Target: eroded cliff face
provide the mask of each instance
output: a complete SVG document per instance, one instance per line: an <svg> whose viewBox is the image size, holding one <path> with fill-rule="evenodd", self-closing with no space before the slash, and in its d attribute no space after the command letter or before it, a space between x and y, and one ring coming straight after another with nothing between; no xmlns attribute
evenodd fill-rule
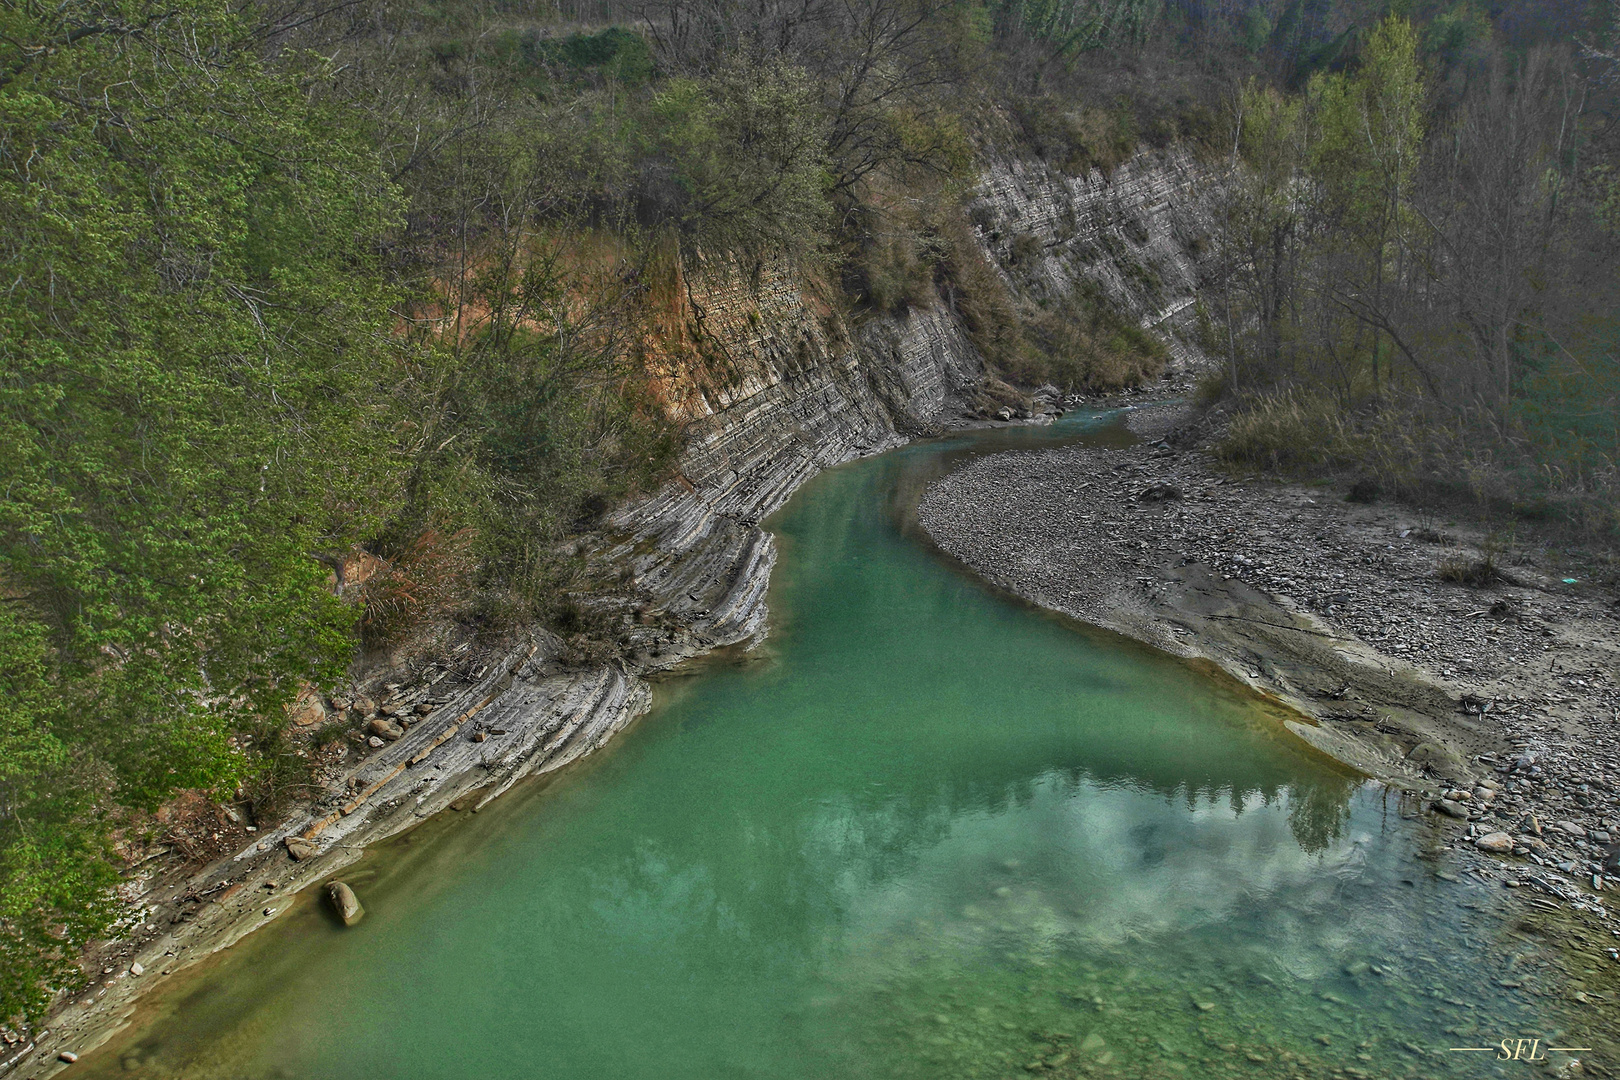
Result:
<svg viewBox="0 0 1620 1080"><path fill-rule="evenodd" d="M475 791L486 802L523 776L554 769L596 749L650 704L644 676L719 646L756 644L767 631L765 596L777 546L760 523L821 469L891 448L970 416L968 400L988 374L964 324L945 301L901 315L851 316L833 309L807 279L779 266L755 276L724 268L697 272L683 285L698 363L670 363L658 389L686 430L678 475L653 495L611 515L593 558L600 571L631 586L614 600L627 616L626 659L585 672L564 668L562 642L542 633L471 680L399 695L401 708L429 702L435 710L356 768L344 793L265 840L301 839L312 857L354 847L400 829ZM1165 336L1185 362L1198 359L1182 325L1196 295L1215 192L1213 175L1184 151L1139 154L1112 174L1069 178L1036 163L1004 162L991 166L973 206L981 243L1017 292L1036 303L1069 303L1086 281Z"/></svg>
<svg viewBox="0 0 1620 1080"><path fill-rule="evenodd" d="M1204 364L1196 318L1197 294L1210 273L1210 250L1221 186L1218 171L1181 147L1139 153L1107 176L1095 169L1083 175L1065 175L1044 162L1026 159L993 160L969 209L981 241L1018 295L1042 305L1069 303L1089 284L1167 343L1175 366L1192 370Z"/></svg>
<svg viewBox="0 0 1620 1080"><path fill-rule="evenodd" d="M670 375L666 396L680 404L688 438L679 476L656 495L613 516L610 525L625 537L605 554L608 562L628 567L661 608L691 630L696 648L756 640L765 629L764 593L775 557L774 541L758 524L818 471L852 458L890 448L920 434L936 431L984 377L984 365L959 319L943 306L895 317L879 316L857 325L828 313L785 272L757 291L734 276L703 288L706 331L720 338L715 346L736 365L727 384L694 390L683 372ZM666 663L683 650L663 653Z"/></svg>
<svg viewBox="0 0 1620 1080"><path fill-rule="evenodd" d="M285 896L330 878L371 844L448 808L477 809L528 775L553 771L601 747L651 705L647 675L718 646L756 644L766 632L765 594L777 547L759 523L819 471L855 457L881 452L970 416L966 401L986 377L985 363L947 301L904 314L851 318L818 300L809 282L781 269L758 279L716 272L689 282L705 370L671 365L661 390L687 428L678 475L657 493L612 515L593 560L645 597L639 604L620 597L629 625L626 658L585 670L565 665L563 642L543 632L469 672L452 657L388 688L387 700L397 713L415 718L400 738L376 749L306 811L239 852L212 865L173 897L149 897L146 916L156 931L133 943L131 958L150 977L121 979L94 999L75 1000L52 1018L53 1038L16 1053L0 1067L32 1062L46 1075L58 1049L87 1050L118 1029L134 998L165 976L265 925L289 908ZM1140 155L1112 176L1064 177L1029 162L992 165L973 207L981 242L1016 291L1037 302L1066 303L1079 281L1093 281L1122 308L1168 336L1183 362L1196 358L1178 328L1199 280L1199 243L1208 216L1207 177L1190 157L1172 152Z"/></svg>
<svg viewBox="0 0 1620 1080"><path fill-rule="evenodd" d="M750 641L765 630L764 592L775 556L774 544L757 524L817 471L853 457L886 449L965 414L965 398L985 379L985 365L961 321L944 300L901 317L876 316L855 327L831 319L790 275L782 272L755 289L736 276L700 284L704 326L737 365L736 380L725 389L694 389L673 373L666 396L681 403L689 429L681 476L649 500L616 514L611 524L629 536L607 556L624 564L667 611L692 628L702 646ZM1039 162L1006 159L992 163L970 207L979 241L1017 296L1043 306L1075 302L1088 285L1161 336L1182 369L1202 364L1192 312L1202 277L1218 189L1213 172L1184 150L1142 152L1112 173L1067 176Z"/></svg>

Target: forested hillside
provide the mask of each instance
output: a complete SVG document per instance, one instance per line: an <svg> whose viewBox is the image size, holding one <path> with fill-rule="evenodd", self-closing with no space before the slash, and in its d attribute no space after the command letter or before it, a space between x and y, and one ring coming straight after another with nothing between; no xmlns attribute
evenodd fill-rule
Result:
<svg viewBox="0 0 1620 1080"><path fill-rule="evenodd" d="M1612 530L1617 426L1614 327L1614 10L1584 3L1331 0L683 0L459 3L0 0L0 909L0 1018L33 1017L77 978L80 947L117 929L122 844L163 831L154 812L183 791L273 806L299 792L309 747L288 737L285 708L306 684L333 687L362 655L432 648L446 631L491 637L537 622L593 641L570 535L668 475L680 446L680 414L658 398L648 365L675 362L724 382L728 359L707 344L690 281L707 264L751 274L786 265L843 317L949 303L1007 378L1099 391L1154 374L1158 346L1098 296L1072 314L1021 309L977 243L963 203L988 158L1017 153L1071 173L1113 170L1139 146L1182 143L1232 172L1218 264L1203 305L1206 351L1222 360L1237 410L1226 452L1238 460L1365 471L1390 485L1484 485L1508 499L1574 499L1587 528Z"/></svg>
<svg viewBox="0 0 1620 1080"><path fill-rule="evenodd" d="M1235 462L1360 477L1361 491L1485 507L1509 528L1517 517L1544 520L1583 540L1612 545L1620 483L1620 326L1617 322L1616 68L1614 7L1562 5L1545 5L1533 13L1504 10L1495 26L1482 8L1457 7L1416 23L1392 15L1357 39L1355 64L1274 83L1251 80L1232 99L1233 179L1222 235L1221 281L1207 296L1212 353L1226 357L1225 388L1236 393L1240 409L1223 448Z"/></svg>

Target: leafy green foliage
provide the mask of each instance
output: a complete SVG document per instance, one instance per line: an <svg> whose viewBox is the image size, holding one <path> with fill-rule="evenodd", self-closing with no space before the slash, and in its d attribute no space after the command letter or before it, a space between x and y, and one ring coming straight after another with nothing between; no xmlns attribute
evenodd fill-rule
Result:
<svg viewBox="0 0 1620 1080"><path fill-rule="evenodd" d="M118 913L110 892L118 877L108 862L103 832L95 810L96 771L87 774L72 749L53 733L51 721L62 709L48 680L47 645L42 626L20 616L15 602L0 601L0 1017L37 1013L48 997L47 986L69 984L78 980L77 950L112 924Z"/></svg>
<svg viewBox="0 0 1620 1080"><path fill-rule="evenodd" d="M1060 56L1072 56L1089 51L1141 40L1148 32L1161 7L1161 0L1008 0L1005 8L1008 19L1034 36L1050 42Z"/></svg>
<svg viewBox="0 0 1620 1080"><path fill-rule="evenodd" d="M63 948L105 923L108 874L87 809L104 792L125 806L152 807L180 788L231 789L254 769L228 736L249 717L275 715L299 679L328 680L341 673L351 651L353 612L333 598L315 554L348 546L375 521L390 482L387 433L377 429L365 402L388 378L387 295L370 251L393 215L393 194L364 142L335 111L309 104L319 67L271 72L232 42L243 30L226 7L195 3L181 11L68 6L53 13L8 6L0 63L0 260L9 288L0 301L0 580L7 601L0 646L28 671L21 701L49 699L51 708L10 702L1 775L38 777L20 796L29 828L5 835L7 972L56 973ZM39 1002L13 986L4 1011ZM62 924L68 936L41 939L38 928Z"/></svg>
<svg viewBox="0 0 1620 1080"><path fill-rule="evenodd" d="M675 78L659 89L651 102L652 138L660 182L648 192L663 217L676 223L702 247L725 252L800 251L825 233L826 149L813 90L804 72L785 63L728 67L706 80Z"/></svg>

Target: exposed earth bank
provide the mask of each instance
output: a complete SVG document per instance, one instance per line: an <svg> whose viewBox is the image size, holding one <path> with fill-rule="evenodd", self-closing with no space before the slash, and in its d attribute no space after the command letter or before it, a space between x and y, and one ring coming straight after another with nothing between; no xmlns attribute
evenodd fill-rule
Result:
<svg viewBox="0 0 1620 1080"><path fill-rule="evenodd" d="M1377 779L1408 791L1466 872L1519 890L1528 911L1558 909L1576 975L1594 974L1592 1010L1611 1040L1620 1026L1620 1004L1596 988L1620 977L1620 924L1610 907L1620 878L1620 615L1615 596L1541 549L1498 554L1504 579L1480 588L1441 580L1441 566L1475 566L1490 543L1484 531L1388 504L1351 504L1341 488L1233 480L1199 447L1189 406L1164 402L1132 410L1126 421L1140 439L1126 448L1077 446L979 457L928 488L917 511L921 524L940 547L992 583L1041 606L1127 635L1177 655L1213 662L1250 687L1285 702L1314 722L1288 722L1300 739Z"/></svg>

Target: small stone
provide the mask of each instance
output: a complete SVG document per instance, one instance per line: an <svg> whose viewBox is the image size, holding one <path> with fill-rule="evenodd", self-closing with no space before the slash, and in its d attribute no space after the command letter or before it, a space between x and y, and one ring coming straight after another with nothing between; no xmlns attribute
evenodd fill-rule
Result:
<svg viewBox="0 0 1620 1080"><path fill-rule="evenodd" d="M1453 799L1443 798L1433 802L1432 806L1436 813L1457 819L1466 819L1468 815L1467 809Z"/></svg>
<svg viewBox="0 0 1620 1080"><path fill-rule="evenodd" d="M428 715L434 710L435 706L427 702L420 702L415 707L415 712L420 715Z"/></svg>
<svg viewBox="0 0 1620 1080"><path fill-rule="evenodd" d="M347 883L336 881L327 884L327 895L333 909L346 926L352 926L362 918L364 910L352 888Z"/></svg>
<svg viewBox="0 0 1620 1080"><path fill-rule="evenodd" d="M373 749L377 749L382 747L386 744L381 737L374 735L367 738L367 745Z"/></svg>
<svg viewBox="0 0 1620 1080"><path fill-rule="evenodd" d="M290 836L284 839L284 843L289 854L295 861L301 861L316 854L316 847L312 842L301 837Z"/></svg>
<svg viewBox="0 0 1620 1080"><path fill-rule="evenodd" d="M1554 828L1570 836L1585 839L1587 832L1585 828L1573 822L1563 821L1555 824Z"/></svg>
<svg viewBox="0 0 1620 1080"><path fill-rule="evenodd" d="M138 962L132 962L129 968L129 975L139 977L144 973L144 967Z"/></svg>
<svg viewBox="0 0 1620 1080"><path fill-rule="evenodd" d="M377 713L377 704L368 697L359 697L354 701L353 708L360 713L362 717L369 718Z"/></svg>
<svg viewBox="0 0 1620 1080"><path fill-rule="evenodd" d="M1354 977L1367 973L1371 968L1371 963L1364 961L1357 961L1345 966L1344 970L1347 975Z"/></svg>
<svg viewBox="0 0 1620 1080"><path fill-rule="evenodd" d="M70 1064L75 1063L78 1059L78 1055L69 1051L64 1051L58 1054L58 1060Z"/></svg>
<svg viewBox="0 0 1620 1080"><path fill-rule="evenodd" d="M1481 850L1494 853L1507 853L1513 851L1514 843L1512 837L1504 832L1492 832L1479 837L1474 842L1476 847Z"/></svg>

